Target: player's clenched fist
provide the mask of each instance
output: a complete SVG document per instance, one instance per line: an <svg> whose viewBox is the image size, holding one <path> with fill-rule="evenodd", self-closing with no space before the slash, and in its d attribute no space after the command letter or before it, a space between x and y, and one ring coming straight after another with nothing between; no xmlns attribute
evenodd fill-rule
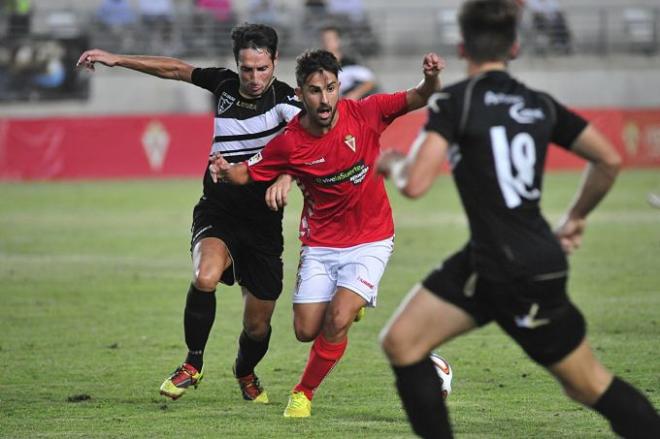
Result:
<svg viewBox="0 0 660 439"><path fill-rule="evenodd" d="M581 246L583 233L586 226L586 221L583 219L577 219L565 217L560 222L559 226L556 228L555 233L559 240L561 247L566 254L571 254Z"/></svg>
<svg viewBox="0 0 660 439"><path fill-rule="evenodd" d="M435 53L429 53L424 56L423 62L423 72L425 76L436 76L445 68L446 64L444 59Z"/></svg>

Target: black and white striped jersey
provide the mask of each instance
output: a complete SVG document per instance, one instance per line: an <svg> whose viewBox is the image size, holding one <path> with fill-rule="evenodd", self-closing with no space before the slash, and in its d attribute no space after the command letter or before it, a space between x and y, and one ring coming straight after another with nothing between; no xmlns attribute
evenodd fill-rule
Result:
<svg viewBox="0 0 660 439"><path fill-rule="evenodd" d="M268 142L283 130L286 125L301 109L302 105L295 96L294 89L287 84L275 79L261 96L253 99L245 97L239 93L239 77L237 73L225 68L196 68L192 74L192 83L213 93L216 103L211 153L220 152L227 161L234 163L246 160L263 149ZM223 183L213 183L207 168L204 178L204 199L235 219L261 223L281 220L281 212L273 212L265 205L265 192L270 183L255 183L245 186L234 186Z"/></svg>
<svg viewBox="0 0 660 439"><path fill-rule="evenodd" d="M301 110L302 106L296 97L294 91L289 85L275 79L263 95L256 99L246 98L239 93L239 78L237 73L225 68L196 68L192 74L192 83L214 93L217 104L215 110L214 132L211 153L220 152L229 162L237 162L245 160L258 152L283 129L286 124Z"/></svg>
<svg viewBox="0 0 660 439"><path fill-rule="evenodd" d="M560 104L547 94L530 89L503 71L490 71L448 87L429 99L429 117L426 130L435 131L445 138L450 145L449 158L455 182L470 224L470 243L476 271L482 276L495 280L541 277L567 271L567 262L556 238L541 213L540 204L545 160L549 143L554 143L568 150L586 126L586 121Z"/></svg>
<svg viewBox="0 0 660 439"><path fill-rule="evenodd" d="M340 94L345 95L352 91L365 82L375 82L376 80L374 72L364 65L360 64L352 58L348 57L343 57L341 61L341 69L339 73L340 89ZM375 86L374 89L368 92L367 96L379 92Z"/></svg>

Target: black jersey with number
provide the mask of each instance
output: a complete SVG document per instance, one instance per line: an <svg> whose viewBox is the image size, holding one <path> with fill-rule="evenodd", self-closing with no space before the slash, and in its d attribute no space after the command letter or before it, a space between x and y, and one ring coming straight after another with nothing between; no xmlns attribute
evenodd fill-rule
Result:
<svg viewBox="0 0 660 439"><path fill-rule="evenodd" d="M503 71L490 71L448 87L429 99L429 119L425 129L439 133L450 145L449 158L455 182L468 218L471 233L470 244L474 267L479 275L495 280L509 280L517 278L542 278L559 274L567 271L567 262L558 241L540 211L544 164L549 143L554 143L568 150L586 126L586 121L557 102L547 94L529 89Z"/></svg>
<svg viewBox="0 0 660 439"><path fill-rule="evenodd" d="M234 163L246 160L263 149L268 142L283 130L286 125L300 110L302 106L295 96L294 90L287 84L275 79L260 97L252 99L242 96L239 92L239 78L237 73L225 68L196 68L192 74L192 83L213 92L217 103L215 110L214 130L211 153L220 152L227 161ZM224 212L238 220L245 220L248 224L257 223L274 225L281 222L282 213L270 211L265 203L265 192L270 183L254 183L244 186L235 186L224 183L213 183L207 168L204 178L204 201L213 205L214 209Z"/></svg>

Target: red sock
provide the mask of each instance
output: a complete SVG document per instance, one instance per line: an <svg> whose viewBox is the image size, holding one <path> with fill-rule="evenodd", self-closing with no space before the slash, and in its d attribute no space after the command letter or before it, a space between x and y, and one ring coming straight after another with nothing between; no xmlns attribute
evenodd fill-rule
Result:
<svg viewBox="0 0 660 439"><path fill-rule="evenodd" d="M294 387L294 391L300 391L304 392L308 399L311 400L316 389L330 372L341 358L345 351L348 339L346 337L341 343L330 343L321 334L315 340L311 349L307 364L301 378L299 383Z"/></svg>

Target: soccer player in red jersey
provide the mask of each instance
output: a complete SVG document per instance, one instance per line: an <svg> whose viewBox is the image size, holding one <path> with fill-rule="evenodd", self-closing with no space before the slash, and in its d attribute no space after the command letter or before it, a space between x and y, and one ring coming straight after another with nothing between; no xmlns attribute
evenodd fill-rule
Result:
<svg viewBox="0 0 660 439"><path fill-rule="evenodd" d="M296 179L304 194L304 204L300 222L301 256L293 300L295 334L299 341L313 343L306 367L299 382L292 390L284 417L307 417L311 415L311 402L314 392L343 355L347 345L347 333L358 312L365 306L375 306L378 284L392 251L394 230L392 214L382 177L376 174L374 164L380 150L379 136L396 117L424 106L427 99L439 86L439 74L445 63L437 54L427 54L423 60L424 79L416 88L392 94L377 94L358 101L339 98L338 61L330 52L318 50L306 52L297 59L296 77L297 83L296 94L303 103L305 111L291 121L283 133L271 141L261 153L241 164L229 164L219 157L211 163L210 170L219 180L239 184L270 180L282 174L289 174ZM280 207L286 202L286 189L267 200L272 209Z"/></svg>

